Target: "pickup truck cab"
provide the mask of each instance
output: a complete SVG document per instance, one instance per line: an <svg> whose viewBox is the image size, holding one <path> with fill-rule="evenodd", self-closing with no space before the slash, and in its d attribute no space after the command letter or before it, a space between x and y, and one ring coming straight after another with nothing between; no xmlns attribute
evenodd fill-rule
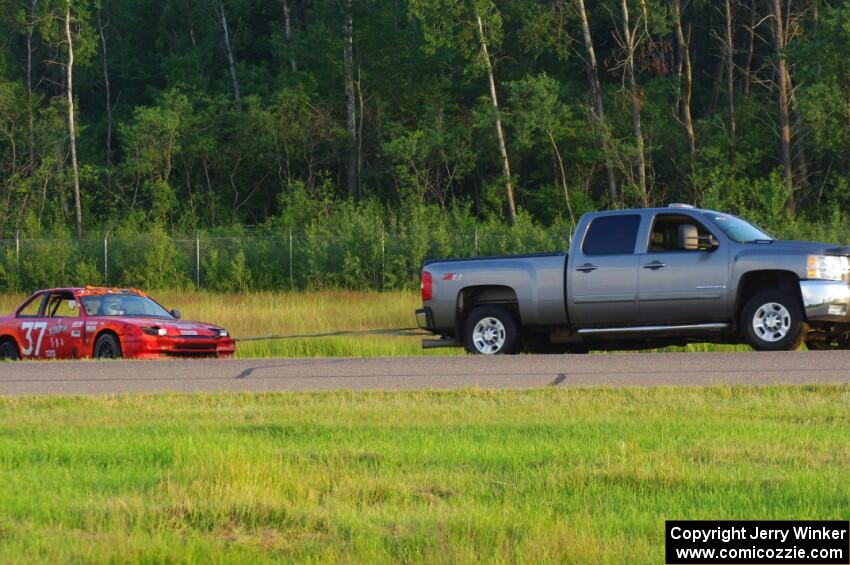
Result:
<svg viewBox="0 0 850 565"><path fill-rule="evenodd" d="M624 210L588 213L578 221L569 253L555 253L426 261L421 274L423 307L416 312L417 324L440 338L423 341L423 347L461 346L475 354L502 354L523 351L562 351L582 353L594 349L639 349L696 342L747 343L757 350L794 350L805 341L810 349L850 348L850 248L830 244L778 240L737 216L678 204L666 208Z"/></svg>

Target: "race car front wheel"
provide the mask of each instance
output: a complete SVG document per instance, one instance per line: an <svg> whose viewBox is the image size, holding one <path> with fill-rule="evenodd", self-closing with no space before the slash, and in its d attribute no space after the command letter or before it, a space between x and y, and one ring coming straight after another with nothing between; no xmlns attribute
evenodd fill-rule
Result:
<svg viewBox="0 0 850 565"><path fill-rule="evenodd" d="M94 349L94 358L99 359L117 359L122 357L120 345L117 338L111 334L102 334L96 341Z"/></svg>
<svg viewBox="0 0 850 565"><path fill-rule="evenodd" d="M19 360L20 357L18 349L14 342L7 340L0 343L0 361L8 360L9 361Z"/></svg>

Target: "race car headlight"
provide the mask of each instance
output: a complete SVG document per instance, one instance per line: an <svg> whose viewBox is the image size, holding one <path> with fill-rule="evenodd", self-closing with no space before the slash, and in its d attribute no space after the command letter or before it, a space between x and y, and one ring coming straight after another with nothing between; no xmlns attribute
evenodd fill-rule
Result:
<svg viewBox="0 0 850 565"><path fill-rule="evenodd" d="M219 337L227 337L229 336L229 332L227 330L223 329L219 329L218 332Z"/></svg>
<svg viewBox="0 0 850 565"><path fill-rule="evenodd" d="M155 327L142 327L141 329L144 334L149 335L163 337L167 335L167 331L165 328Z"/></svg>
<svg viewBox="0 0 850 565"><path fill-rule="evenodd" d="M839 281L843 280L845 275L850 269L850 261L847 257L841 256L809 255L807 259L807 278L811 279L834 280Z"/></svg>

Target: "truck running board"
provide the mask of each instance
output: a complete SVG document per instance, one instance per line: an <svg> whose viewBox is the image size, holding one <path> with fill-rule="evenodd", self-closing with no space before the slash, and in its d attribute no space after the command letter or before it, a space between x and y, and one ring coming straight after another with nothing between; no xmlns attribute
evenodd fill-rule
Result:
<svg viewBox="0 0 850 565"><path fill-rule="evenodd" d="M422 340L422 348L425 349L441 348L446 347L462 347L463 344L451 338L445 339L426 339Z"/></svg>
<svg viewBox="0 0 850 565"><path fill-rule="evenodd" d="M730 328L730 324L726 323L707 323L703 324L667 325L640 326L612 328L596 328L580 329L576 332L582 335L605 334L627 334L649 332L690 331L717 331Z"/></svg>

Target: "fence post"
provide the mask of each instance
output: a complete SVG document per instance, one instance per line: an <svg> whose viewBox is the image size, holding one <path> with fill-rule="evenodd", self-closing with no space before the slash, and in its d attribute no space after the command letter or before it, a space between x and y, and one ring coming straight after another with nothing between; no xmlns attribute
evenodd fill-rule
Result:
<svg viewBox="0 0 850 565"><path fill-rule="evenodd" d="M104 285L108 286L108 235L109 234L108 230L105 234L103 242L104 264Z"/></svg>
<svg viewBox="0 0 850 565"><path fill-rule="evenodd" d="M293 236L291 226L289 229L289 269L290 285L291 289L294 288L294 283L293 260Z"/></svg>
<svg viewBox="0 0 850 565"><path fill-rule="evenodd" d="M20 241L19 230L16 230L15 235L16 258L16 267L19 268L20 254Z"/></svg>
<svg viewBox="0 0 850 565"><path fill-rule="evenodd" d="M385 274L385 232L382 224L381 231L381 271L380 286L380 290L384 290Z"/></svg>
<svg viewBox="0 0 850 565"><path fill-rule="evenodd" d="M196 289L200 290L200 232L198 229L196 232L196 268Z"/></svg>
<svg viewBox="0 0 850 565"><path fill-rule="evenodd" d="M477 256L479 253L479 243L478 226L476 225L474 233L474 237L475 253Z"/></svg>

